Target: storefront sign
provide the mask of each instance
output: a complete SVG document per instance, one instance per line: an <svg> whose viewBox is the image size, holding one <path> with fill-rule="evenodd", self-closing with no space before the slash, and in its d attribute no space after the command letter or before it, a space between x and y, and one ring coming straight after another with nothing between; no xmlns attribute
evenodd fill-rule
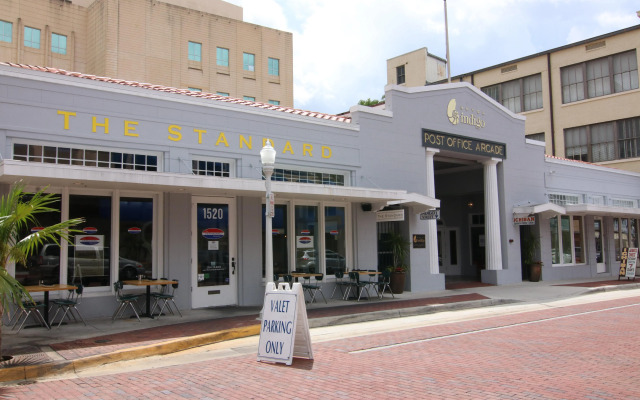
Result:
<svg viewBox="0 0 640 400"><path fill-rule="evenodd" d="M535 223L535 216L531 215L533 216L519 217L514 217L513 220L514 225L534 225Z"/></svg>
<svg viewBox="0 0 640 400"><path fill-rule="evenodd" d="M268 282L265 294L262 315L258 353L258 361L265 361L285 363L290 366L294 356L313 359L308 321L306 311L304 296L301 283L294 283L290 290L288 283L283 283L276 289L274 282Z"/></svg>
<svg viewBox="0 0 640 400"><path fill-rule="evenodd" d="M479 110L463 106L458 107L455 99L451 99L448 104L447 109L447 117L452 125L464 124L472 126L478 129L486 127L486 122L480 117L485 114Z"/></svg>
<svg viewBox="0 0 640 400"><path fill-rule="evenodd" d="M404 211L402 208L401 210L397 210L379 211L376 214L376 221L379 222L402 221L404 221Z"/></svg>
<svg viewBox="0 0 640 400"><path fill-rule="evenodd" d="M413 248L426 248L426 238L424 234L415 234L414 233L412 242L413 244Z"/></svg>
<svg viewBox="0 0 640 400"><path fill-rule="evenodd" d="M434 220L432 219L439 220L440 218L440 209L439 208L435 209L429 210L420 214L420 219L423 220Z"/></svg>
<svg viewBox="0 0 640 400"><path fill-rule="evenodd" d="M472 138L422 129L422 139L423 147L429 147L463 153L477 155L506 159L506 144L502 143L479 140Z"/></svg>
<svg viewBox="0 0 640 400"><path fill-rule="evenodd" d="M629 248L623 247L622 251L620 264L619 277L634 278L635 280L637 258L638 254L638 248Z"/></svg>

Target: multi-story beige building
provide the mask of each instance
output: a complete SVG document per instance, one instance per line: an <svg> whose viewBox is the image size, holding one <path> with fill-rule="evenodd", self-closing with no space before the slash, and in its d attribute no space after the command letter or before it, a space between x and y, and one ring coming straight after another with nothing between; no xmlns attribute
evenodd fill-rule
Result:
<svg viewBox="0 0 640 400"><path fill-rule="evenodd" d="M638 66L638 48L640 44L640 25L632 27L453 77L452 82L464 81L471 83L510 110L526 116L525 126L527 138L544 141L548 155L601 164L640 173L640 96ZM426 64L416 65L427 58L413 57L410 61L411 69L405 68L405 86L420 86L407 75L413 71L423 71ZM400 56L388 61L388 84L397 84L397 69L405 60ZM400 63L389 63L398 59Z"/></svg>
<svg viewBox="0 0 640 400"><path fill-rule="evenodd" d="M293 107L293 54L291 33L244 22L242 8L219 0L4 0L0 4L0 61L52 67L96 75L213 93L242 99Z"/></svg>

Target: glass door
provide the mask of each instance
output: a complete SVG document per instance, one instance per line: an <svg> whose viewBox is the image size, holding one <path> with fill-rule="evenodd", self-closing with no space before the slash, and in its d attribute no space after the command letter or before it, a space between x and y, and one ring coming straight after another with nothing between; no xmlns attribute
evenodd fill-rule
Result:
<svg viewBox="0 0 640 400"><path fill-rule="evenodd" d="M193 215L192 225L195 229L192 244L193 248L192 283L192 300L193 308L224 306L237 304L237 273L235 233L235 209L231 199L195 198L192 209Z"/></svg>

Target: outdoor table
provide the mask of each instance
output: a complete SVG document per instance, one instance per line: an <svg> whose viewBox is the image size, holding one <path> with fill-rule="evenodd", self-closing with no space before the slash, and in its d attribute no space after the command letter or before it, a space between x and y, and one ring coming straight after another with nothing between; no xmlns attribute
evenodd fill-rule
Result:
<svg viewBox="0 0 640 400"><path fill-rule="evenodd" d="M178 282L173 280L169 280L159 279L155 280L151 279L144 279L140 280L126 280L122 283L126 285L139 286L146 286L146 313L141 315L149 318L153 318L153 316L150 309L151 305L151 286L177 284Z"/></svg>
<svg viewBox="0 0 640 400"><path fill-rule="evenodd" d="M31 293L44 292L44 301L45 307L43 316L48 325L50 324L49 319L49 292L53 291L72 290L78 289L75 285L59 284L47 285L41 284L39 285L34 285L24 286L24 289Z"/></svg>

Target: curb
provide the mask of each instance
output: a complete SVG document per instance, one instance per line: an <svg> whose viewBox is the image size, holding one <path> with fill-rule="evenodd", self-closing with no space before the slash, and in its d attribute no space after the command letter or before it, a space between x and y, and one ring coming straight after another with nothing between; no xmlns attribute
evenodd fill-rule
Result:
<svg viewBox="0 0 640 400"><path fill-rule="evenodd" d="M58 361L37 365L21 366L1 369L0 382L8 382L26 380L32 380L38 378L49 377L62 374L78 372L85 369L116 362L125 361L159 355L164 355L201 346L239 338L258 335L260 330L260 324L255 324L247 327L231 329L177 339L170 340L160 343L121 350L110 353L86 357L74 360Z"/></svg>

